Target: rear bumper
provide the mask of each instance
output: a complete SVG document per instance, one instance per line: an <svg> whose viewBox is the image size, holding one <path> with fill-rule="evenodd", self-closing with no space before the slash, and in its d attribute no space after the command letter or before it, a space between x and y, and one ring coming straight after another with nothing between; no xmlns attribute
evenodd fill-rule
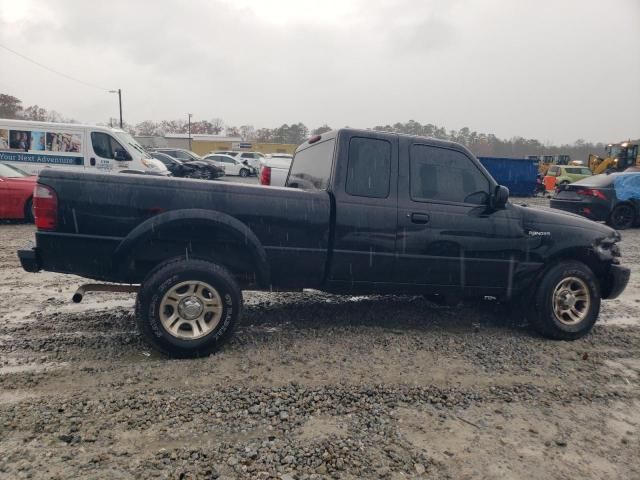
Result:
<svg viewBox="0 0 640 480"><path fill-rule="evenodd" d="M623 292L627 285L630 277L630 269L619 265L612 265L609 271L608 277L606 281L606 286L603 292L603 299L613 299L618 297Z"/></svg>
<svg viewBox="0 0 640 480"><path fill-rule="evenodd" d="M595 221L604 221L608 218L609 212L609 206L602 202L564 200L563 199L551 198L549 207L580 215Z"/></svg>
<svg viewBox="0 0 640 480"><path fill-rule="evenodd" d="M30 245L18 251L18 257L24 270L31 272L44 271L77 275L98 280L117 282L121 280L112 263L114 253L122 238L100 236L37 231L35 246Z"/></svg>
<svg viewBox="0 0 640 480"><path fill-rule="evenodd" d="M34 273L41 270L41 264L37 248L33 248L29 249L23 249L18 251L18 256L22 267L25 271Z"/></svg>

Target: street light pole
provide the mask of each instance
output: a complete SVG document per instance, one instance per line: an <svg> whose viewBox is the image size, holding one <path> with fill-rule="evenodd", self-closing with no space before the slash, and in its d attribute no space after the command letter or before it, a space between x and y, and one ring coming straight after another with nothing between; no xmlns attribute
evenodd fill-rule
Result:
<svg viewBox="0 0 640 480"><path fill-rule="evenodd" d="M118 94L119 106L119 123L121 130L123 127L122 107L122 104L121 89L117 89L119 90L110 90L109 93L116 93Z"/></svg>
<svg viewBox="0 0 640 480"><path fill-rule="evenodd" d="M191 120L192 114L190 113L188 113L188 137L189 149L191 152L192 148L191 129Z"/></svg>

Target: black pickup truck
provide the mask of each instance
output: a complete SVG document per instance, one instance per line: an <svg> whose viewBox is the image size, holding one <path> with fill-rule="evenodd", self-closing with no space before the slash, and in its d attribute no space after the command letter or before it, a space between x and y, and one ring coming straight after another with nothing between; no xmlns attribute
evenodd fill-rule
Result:
<svg viewBox="0 0 640 480"><path fill-rule="evenodd" d="M598 317L601 299L617 297L626 286L630 270L620 265L619 234L611 228L568 213L516 205L508 201L508 190L497 183L467 149L454 143L427 138L345 128L310 138L296 150L285 188L129 175L92 174L42 170L35 193L36 248L18 251L23 268L31 272L42 270L67 273L109 282L139 285L135 314L141 330L155 347L171 356L203 356L220 347L229 336L242 311L242 290L297 290L308 287L334 293L439 295L443 297L494 297L503 301L522 302L532 324L543 334L554 339L576 339L589 331Z"/></svg>

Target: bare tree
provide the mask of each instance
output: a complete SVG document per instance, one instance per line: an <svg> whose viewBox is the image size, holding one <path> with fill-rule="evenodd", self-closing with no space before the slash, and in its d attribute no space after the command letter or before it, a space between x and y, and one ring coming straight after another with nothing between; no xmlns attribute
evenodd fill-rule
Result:
<svg viewBox="0 0 640 480"><path fill-rule="evenodd" d="M218 118L214 118L211 120L212 132L214 134L220 134L224 129L224 123L222 119Z"/></svg>

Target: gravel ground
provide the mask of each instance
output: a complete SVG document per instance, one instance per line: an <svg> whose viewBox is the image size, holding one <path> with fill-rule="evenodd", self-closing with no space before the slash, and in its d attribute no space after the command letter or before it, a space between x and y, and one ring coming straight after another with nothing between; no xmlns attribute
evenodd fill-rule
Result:
<svg viewBox="0 0 640 480"><path fill-rule="evenodd" d="M0 224L0 478L172 478L271 478L290 479L361 478L503 478L507 479L640 478L640 324L640 276L636 270L623 297L603 304L601 321L587 338L571 343L544 340L531 331L517 315L492 302L443 308L416 297L338 297L311 291L296 294L245 292L246 313L234 339L221 353L205 359L176 361L161 357L147 347L134 328L132 294L89 294L79 306L69 301L81 278L47 273L29 274L21 270L14 252L33 236L33 226ZM623 261L634 266L640 264L640 230L623 231ZM537 199L529 204L545 204L545 199Z"/></svg>

